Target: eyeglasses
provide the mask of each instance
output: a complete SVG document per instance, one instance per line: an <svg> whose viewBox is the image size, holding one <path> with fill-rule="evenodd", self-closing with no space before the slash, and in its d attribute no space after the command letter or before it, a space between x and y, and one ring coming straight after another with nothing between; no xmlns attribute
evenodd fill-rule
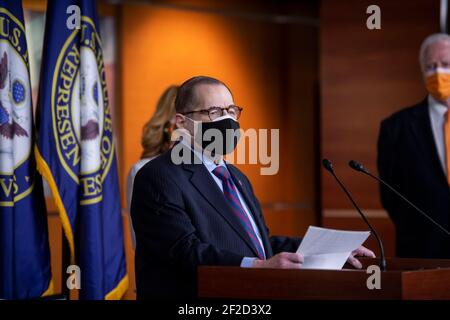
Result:
<svg viewBox="0 0 450 320"><path fill-rule="evenodd" d="M217 107L215 106L205 109L193 111L183 113L181 114L185 115L193 113L199 113L206 114L208 115L210 120L212 121L224 115L224 110L226 110L228 115L232 117L236 120L238 120L240 116L243 109L244 108L235 105L231 105L227 107Z"/></svg>

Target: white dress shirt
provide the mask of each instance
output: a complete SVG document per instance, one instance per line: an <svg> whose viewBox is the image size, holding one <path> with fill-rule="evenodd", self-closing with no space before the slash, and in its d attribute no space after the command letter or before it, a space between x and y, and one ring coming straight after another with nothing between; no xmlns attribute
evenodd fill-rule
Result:
<svg viewBox="0 0 450 320"><path fill-rule="evenodd" d="M447 106L441 103L429 95L428 98L428 103L429 113L432 131L439 158L443 171L447 176L446 153L445 140L444 131L445 115L448 109Z"/></svg>

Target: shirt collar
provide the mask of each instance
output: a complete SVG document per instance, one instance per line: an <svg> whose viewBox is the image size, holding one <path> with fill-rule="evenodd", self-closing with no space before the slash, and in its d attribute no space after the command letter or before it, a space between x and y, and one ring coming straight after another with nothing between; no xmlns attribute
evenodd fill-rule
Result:
<svg viewBox="0 0 450 320"><path fill-rule="evenodd" d="M218 167L219 166L225 166L225 162L222 157L219 161L216 162L209 157L203 154L202 150L198 150L191 145L183 139L182 138L181 143L182 143L190 149L192 150L195 155L196 156L200 159L201 159L203 164L204 164L208 171L212 173L214 169Z"/></svg>
<svg viewBox="0 0 450 320"><path fill-rule="evenodd" d="M430 95L428 95L428 103L430 110L434 115L442 117L448 110L447 106L442 103L438 101Z"/></svg>

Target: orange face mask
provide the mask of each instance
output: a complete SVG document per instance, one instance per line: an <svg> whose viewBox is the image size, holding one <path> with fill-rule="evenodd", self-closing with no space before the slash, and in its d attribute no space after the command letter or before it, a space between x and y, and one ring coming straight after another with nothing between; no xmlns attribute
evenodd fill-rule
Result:
<svg viewBox="0 0 450 320"><path fill-rule="evenodd" d="M427 91L437 100L444 101L450 98L450 69L438 68L434 71L430 72L426 74L426 79L425 79Z"/></svg>

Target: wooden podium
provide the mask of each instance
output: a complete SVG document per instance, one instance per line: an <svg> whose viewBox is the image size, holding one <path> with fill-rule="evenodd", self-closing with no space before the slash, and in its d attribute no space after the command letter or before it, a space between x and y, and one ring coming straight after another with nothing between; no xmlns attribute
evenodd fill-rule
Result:
<svg viewBox="0 0 450 320"><path fill-rule="evenodd" d="M347 300L360 299L450 299L450 260L387 258L387 272L381 272L381 289L368 290L367 279L371 274L365 273L368 265L377 265L379 259L359 259L363 264L363 270L346 269L346 265L343 270L301 270L279 269L257 269L233 267L198 267L198 292L199 298L215 298L281 300L326 299L343 299Z"/></svg>

